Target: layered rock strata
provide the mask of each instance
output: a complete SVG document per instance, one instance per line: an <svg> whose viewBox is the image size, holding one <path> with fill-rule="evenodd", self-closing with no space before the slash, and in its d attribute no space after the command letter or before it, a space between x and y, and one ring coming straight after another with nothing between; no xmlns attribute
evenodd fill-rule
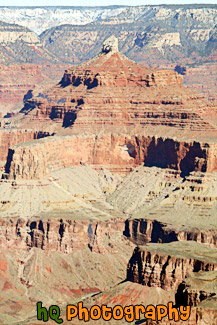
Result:
<svg viewBox="0 0 217 325"><path fill-rule="evenodd" d="M104 136L73 136L60 137L56 136L48 139L30 143L17 145L9 150L5 172L5 178L32 179L42 178L47 175L53 170L73 165L84 164L94 165L95 167L105 166L113 171L118 171L125 173L129 172L134 167L143 164L147 166L156 166L162 168L173 168L181 172L184 177L193 171L208 172L216 170L217 164L215 155L216 147L216 143L182 142L175 141L172 139L166 139L151 137L136 137L112 134ZM85 151L82 146L85 146Z"/></svg>
<svg viewBox="0 0 217 325"><path fill-rule="evenodd" d="M12 148L9 153L6 172L9 178L31 178L43 177L51 170L84 162L98 166L102 165L102 160L105 165L114 166L113 170L120 171L125 173L131 170L131 166L135 167L141 164L163 168L171 168L181 171L183 177L193 171L210 172L216 169L216 138L217 132L216 125L202 118L205 109L206 115L213 109L200 95L194 94L182 86L182 76L173 71L145 68L128 59L118 51L117 39L113 36L105 42L99 55L77 67L68 69L57 86L35 98L29 99L20 113L19 117L12 121L13 125L22 127L24 121L29 128L35 128L40 126L40 130L53 132L71 137L71 139L55 137L46 144L42 141ZM59 157L55 154L62 140L64 151ZM46 147L49 145L49 154ZM83 151L83 146L88 149Z"/></svg>
<svg viewBox="0 0 217 325"><path fill-rule="evenodd" d="M24 130L22 129L16 129L14 130L0 130L0 160L3 161L7 159L8 153L8 148L13 146L16 144L20 143L24 143L35 139L39 139L50 135L49 132L43 132L29 129Z"/></svg>
<svg viewBox="0 0 217 325"><path fill-rule="evenodd" d="M122 235L124 228L124 220L120 218L107 221L97 221L91 220L87 221L68 219L55 219L41 220L32 218L31 220L17 219L6 220L4 219L0 221L0 226L1 230L0 235L0 246L6 249L15 249L18 247L23 250L29 250L34 247L36 247L46 251L52 251L70 254L73 252L88 248L93 252L102 254L107 253L117 253L116 242L126 241Z"/></svg>
<svg viewBox="0 0 217 325"><path fill-rule="evenodd" d="M217 270L217 262L216 258L212 259L215 255L216 251L215 249L210 249L205 246L191 242L182 243L174 243L159 245L150 244L147 246L136 247L128 265L127 276L127 280L145 285L161 287L166 290L177 289L179 283L183 281L187 276L193 272L206 271L212 271Z"/></svg>
<svg viewBox="0 0 217 325"><path fill-rule="evenodd" d="M125 224L124 235L131 240L134 244L139 245L150 242L155 243L169 243L175 241L195 241L199 243L207 244L213 247L217 247L217 235L215 230L203 230L199 229L191 230L185 230L181 231L176 229L170 228L168 224L156 220L144 219L128 219Z"/></svg>
<svg viewBox="0 0 217 325"><path fill-rule="evenodd" d="M0 84L0 112L1 112L8 117L11 116L8 113L15 110L17 114L23 106L25 101L29 99L35 95L42 92L46 89L54 85L60 79L62 74L64 70L64 67L59 65L45 64L41 64L37 65L33 64L14 64L9 66L1 65L0 66L1 79Z"/></svg>
<svg viewBox="0 0 217 325"><path fill-rule="evenodd" d="M203 97L185 89L182 85L182 77L172 71L145 68L136 64L118 52L117 40L112 37L105 42L99 55L80 66L68 69L58 85L36 97L26 100L25 106L17 116L9 118L8 128L39 130L45 135L55 135L42 139L37 139L10 146L0 187L2 195L0 200L1 222L1 247L6 248L9 262L16 254L16 278L20 279L20 287L28 302L45 295L49 302L55 296L62 301L77 293L78 300L85 293L98 292L106 287L106 282L113 285L126 279L150 287L157 287L174 295L180 284L194 274L216 272L217 262L215 248L210 248L209 243L216 247L216 151L217 125L215 121L216 111ZM42 284L48 283L47 293L37 290L36 279ZM61 279L59 292L52 281L51 273ZM131 259L132 243L126 236L136 244L150 244L135 249ZM10 270L3 275L11 280ZM70 276L70 287L64 280ZM51 263L56 264L56 269L52 269ZM19 252L15 251L16 246L21 248ZM43 265L49 269L44 273ZM75 277L76 288L72 285ZM127 272L125 264L129 260Z"/></svg>

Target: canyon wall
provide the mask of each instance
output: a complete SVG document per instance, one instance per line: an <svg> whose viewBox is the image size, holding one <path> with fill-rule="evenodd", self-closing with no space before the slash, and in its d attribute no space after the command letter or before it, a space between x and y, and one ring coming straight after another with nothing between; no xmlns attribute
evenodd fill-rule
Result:
<svg viewBox="0 0 217 325"><path fill-rule="evenodd" d="M112 135L101 136L66 136L64 137L58 136L27 143L29 144L19 144L9 149L5 173L5 178L28 179L42 178L54 170L80 164L90 164L96 167L105 166L111 170L126 173L136 166L142 164L149 166L155 166L163 168L170 168L178 170L185 176L192 171L199 171L203 172L216 170L217 166L217 159L214 154L216 149L216 143L207 144L203 144L196 142L179 142L172 139L166 139L151 137L135 137Z"/></svg>
<svg viewBox="0 0 217 325"><path fill-rule="evenodd" d="M134 282L139 283L143 285L154 286L160 287L166 290L171 290L177 289L178 285L192 272L206 271L210 271L217 270L217 263L208 262L200 260L193 258L182 258L165 254L149 251L148 252L148 248L136 247L132 256L128 264L127 275L127 280Z"/></svg>
<svg viewBox="0 0 217 325"><path fill-rule="evenodd" d="M108 62L105 62L103 69L93 70L86 70L85 75L83 69L83 68L86 67L85 63L76 69L72 69L66 70L60 83L62 87L66 87L70 84L77 87L82 84L87 86L89 90L97 86L112 86L116 85L121 86L132 86L136 83L138 86L142 86L146 85L147 87L158 86L177 86L177 85L181 86L183 82L183 76L174 71L166 70L153 70L146 68L146 74L141 74L141 66L137 65L137 74L133 73L129 75L128 67L123 65L123 69L122 73L118 73L118 70L116 70L116 78L113 78L114 74L112 73L108 73L105 69ZM113 49L113 52L109 53L112 57L112 61L115 60L116 62L120 60L119 56L122 54L119 53L115 54ZM125 61L127 57L122 56L121 59ZM128 65L134 63L129 60ZM108 60L108 55L105 59ZM116 51L118 53L118 47ZM101 57L99 61L100 63Z"/></svg>
<svg viewBox="0 0 217 325"><path fill-rule="evenodd" d="M212 247L217 247L217 235L215 230L201 230L199 229L178 231L170 225L155 220L145 219L127 219L126 222L126 226L124 231L124 235L129 239L136 245L143 245L150 242L155 243L168 243L174 241L194 241L200 243L208 244Z"/></svg>
<svg viewBox="0 0 217 325"><path fill-rule="evenodd" d="M20 129L10 130L3 129L1 130L0 131L0 161L6 161L8 154L8 148L17 144L27 142L31 140L38 139L51 135L47 132L43 132L32 130L18 130Z"/></svg>
<svg viewBox="0 0 217 325"><path fill-rule="evenodd" d="M6 173L8 173L10 178L23 179L33 179L42 178L51 171L70 166L82 164L87 164L100 166L100 165L108 167L110 169L116 169L120 171L123 169L124 172L132 166L133 166L133 160L121 147L118 139L112 136L103 137L99 137L92 135L94 136L81 136L83 137L69 136L63 137L57 136L43 140L44 139L25 145L19 145L10 149L9 150Z"/></svg>
<svg viewBox="0 0 217 325"><path fill-rule="evenodd" d="M98 221L90 220L88 221L64 219L50 219L44 220L36 219L26 220L18 218L9 220L3 219L0 220L0 245L6 249L14 249L18 248L27 251L34 247L35 247L48 251L56 251L68 254L88 247L93 252L102 254L106 253L116 253L117 251L116 243L127 240L122 235L124 230L125 224L123 219L117 218L107 221Z"/></svg>
<svg viewBox="0 0 217 325"><path fill-rule="evenodd" d="M208 172L217 169L217 160L214 153L217 147L215 143L201 143L194 141L191 142L177 141L167 138L165 139L161 138L138 136L134 138L126 141L126 145L131 156L135 158L135 163L139 166L143 161L146 166L156 166L162 168L170 168L175 169L180 171L184 174L187 174L192 171L197 171Z"/></svg>
<svg viewBox="0 0 217 325"><path fill-rule="evenodd" d="M197 306L198 305L203 301L206 299L210 298L213 296L215 296L215 293L212 293L201 290L196 290L187 285L186 285L185 281L184 281L180 283L177 289L176 296L175 295L176 300L176 304L179 306L184 305L184 306L189 305L193 307Z"/></svg>

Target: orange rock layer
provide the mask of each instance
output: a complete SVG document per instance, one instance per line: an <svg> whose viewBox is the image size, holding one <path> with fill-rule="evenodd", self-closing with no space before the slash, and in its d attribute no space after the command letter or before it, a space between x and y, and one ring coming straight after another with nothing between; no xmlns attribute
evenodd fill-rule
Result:
<svg viewBox="0 0 217 325"><path fill-rule="evenodd" d="M91 164L98 168L103 165L114 171L128 172L134 167L140 164L165 168L171 168L181 171L183 176L192 171L210 172L217 169L216 146L217 126L206 117L214 110L201 96L193 93L182 86L182 76L173 71L151 69L138 65L118 52L117 40L111 38L100 54L82 65L67 70L59 84L36 98L29 99L14 124L21 129L25 125L29 128L58 134L45 141L35 141L26 145L19 145L10 149L5 170L8 178L42 178L52 170L82 163Z"/></svg>
<svg viewBox="0 0 217 325"><path fill-rule="evenodd" d="M166 290L177 289L178 285L192 272L206 271L210 271L217 270L217 264L198 260L193 258L181 258L173 256L164 255L156 252L150 252L147 250L136 247L132 256L129 262L127 272L127 280L145 285L152 286L160 287Z"/></svg>
<svg viewBox="0 0 217 325"><path fill-rule="evenodd" d="M216 170L217 164L217 159L215 156L217 145L214 143L184 142L175 141L172 139L166 139L151 137L132 137L121 135L109 134L101 137L99 136L58 136L50 137L36 141L17 145L9 149L4 178L21 179L41 179L47 175L52 171L74 165L85 164L92 165L96 168L103 166L112 171L116 171L126 173L136 166L143 164L147 166L157 166L163 168L171 168L180 171L184 177L193 171L199 171L203 172Z"/></svg>

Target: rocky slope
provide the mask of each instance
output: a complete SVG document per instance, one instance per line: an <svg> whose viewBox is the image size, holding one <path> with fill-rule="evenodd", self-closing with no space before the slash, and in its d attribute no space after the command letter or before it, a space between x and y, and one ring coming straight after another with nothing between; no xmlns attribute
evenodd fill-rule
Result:
<svg viewBox="0 0 217 325"><path fill-rule="evenodd" d="M2 323L17 322L23 319L24 323L35 323L35 312L33 305L37 301L46 298L46 303L56 303L65 308L64 301L75 301L103 290L110 290L111 287L124 280L128 261L133 251L133 245L122 235L125 225L124 216L105 201L105 193L113 190L118 180L116 176L104 171L97 172L86 165L61 170L44 182L26 182L18 181L12 184L1 183L1 211L5 217L1 219L0 245L1 249L0 259L1 287L1 297L4 305L12 294L16 301L17 311L12 313L11 310L13 303L0 308L0 320L3 313L7 315ZM18 303L22 298L22 306ZM58 286L54 283L58 279ZM5 202L7 196L9 201ZM39 291L39 282L41 287Z"/></svg>
<svg viewBox="0 0 217 325"><path fill-rule="evenodd" d="M13 63L36 63L49 62L58 63L59 61L53 53L43 48L39 38L36 34L29 29L16 24L11 24L0 21L0 64L7 65Z"/></svg>
<svg viewBox="0 0 217 325"><path fill-rule="evenodd" d="M102 290L107 290L123 279L121 274L124 274L131 249L126 245L121 244L115 254L108 253L104 254L93 253L87 248L69 255L66 255L59 252L49 252L45 253L43 250L35 248L28 252L24 252L16 249L6 251L1 249L0 271L1 277L0 283L1 291L1 299L0 316L2 324L18 323L21 321L25 324L37 324L35 309L35 305L37 301L44 300L44 305L48 307L54 303L60 306L64 315L65 301L73 302L81 300L83 297L98 293ZM63 316L65 325L67 323L64 316ZM57 279L60 280L57 285Z"/></svg>

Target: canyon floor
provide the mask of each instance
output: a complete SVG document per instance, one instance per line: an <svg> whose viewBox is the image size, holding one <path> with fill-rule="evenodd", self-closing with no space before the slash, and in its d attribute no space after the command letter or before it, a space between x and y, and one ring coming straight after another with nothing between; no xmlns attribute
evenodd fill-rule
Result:
<svg viewBox="0 0 217 325"><path fill-rule="evenodd" d="M150 305L166 304L171 300L176 306L189 305L193 308L188 322L177 322L192 325L216 325L217 313L217 151L217 107L214 100L208 100L205 94L199 94L183 86L183 77L175 71L148 67L134 62L119 52L117 38L112 36L103 43L100 54L78 66L70 66L56 85L44 90L45 82L40 93L33 94L25 99L23 107L15 114L1 119L0 138L0 211L1 215L0 240L0 324L38 324L36 317L36 301L42 301L44 306L60 305L65 325L65 309L67 304L74 304L82 300L86 306L106 304L110 306L136 304ZM128 322L110 320L108 324L124 324ZM175 324L165 317L160 324ZM157 324L154 320L147 320L142 323ZM82 323L75 319L72 324ZM98 324L104 324L104 320L99 320Z"/></svg>

